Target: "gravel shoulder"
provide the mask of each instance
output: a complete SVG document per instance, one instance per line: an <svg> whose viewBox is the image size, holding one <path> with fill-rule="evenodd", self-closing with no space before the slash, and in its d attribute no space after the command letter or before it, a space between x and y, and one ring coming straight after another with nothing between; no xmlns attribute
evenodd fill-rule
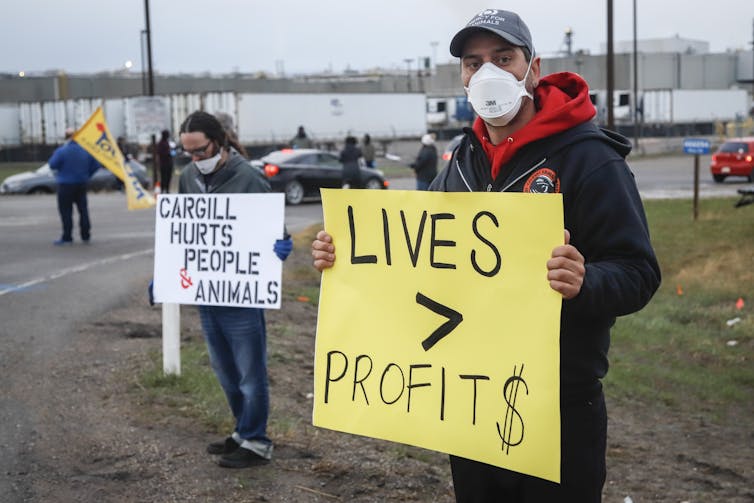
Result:
<svg viewBox="0 0 754 503"><path fill-rule="evenodd" d="M453 493L446 455L398 444L315 428L311 424L311 401L316 305L285 298L283 309L268 314L271 393L271 435L276 446L272 464L234 471L218 467L204 450L207 443L217 439L217 434L183 414L179 408L144 401L134 377L152 363L149 354L160 349L161 309L147 306L145 292L141 287L101 316L80 325L71 345L60 350L43 374L31 369L27 390L39 401L40 424L21 455L30 469L11 474L20 501L49 502L173 502L212 501L235 502L416 501L453 502ZM623 502L627 495L635 502L754 501L754 433L751 403L734 410L687 413L656 405L609 402L608 478L603 496L605 502ZM182 307L182 339L201 339L201 332L194 308ZM299 248L285 265L295 271L308 267L309 253Z"/></svg>

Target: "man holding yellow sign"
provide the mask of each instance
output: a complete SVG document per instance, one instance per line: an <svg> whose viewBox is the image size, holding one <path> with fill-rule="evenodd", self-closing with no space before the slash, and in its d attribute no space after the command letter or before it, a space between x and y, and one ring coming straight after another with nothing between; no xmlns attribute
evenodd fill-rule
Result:
<svg viewBox="0 0 754 503"><path fill-rule="evenodd" d="M541 275L525 273L533 285L546 278L550 289L562 298L559 328L559 373L560 443L548 447L560 452L559 473L552 476L542 467L518 463L491 463L483 452L471 458L454 445L449 446L456 499L461 502L599 502L606 475L605 459L607 418L601 382L607 371L610 329L617 317L643 309L660 284L660 270L650 242L645 215L633 177L625 161L631 145L623 136L597 128L591 121L595 112L588 98L588 86L580 76L569 72L542 76L529 29L516 13L488 8L478 14L451 40L450 53L461 59L461 78L477 117L446 168L433 181L430 190L445 192L492 192L483 197L510 198L514 192L528 193L542 206L561 193L566 243L552 247L550 256L541 259ZM315 410L334 394L341 379L350 379L352 401L369 399L369 379L375 380L383 403L399 395L390 380L396 379L404 392L412 391L415 399L429 384L445 398L457 377L427 367L371 360L368 351L358 352L332 349L326 357L324 396L315 396ZM421 216L407 211L397 219L386 210L382 218L383 230L396 229L380 253L359 251L358 222L363 211L360 198L356 197L346 219L348 232L333 235L321 230L311 247L315 266L320 272L335 266L334 235L338 240L342 267L349 269L362 261L392 262L393 236L404 236L416 266L420 261L415 230L421 228ZM450 211L432 210L430 251L438 253L430 263L461 266L441 253L464 244L476 251L479 270L491 274L495 269L496 229L506 229L494 213L477 219L477 232L463 238L472 244L447 238L441 224ZM534 361L529 355L508 370L508 378L501 382L481 372L469 378L472 400L486 392L488 382L506 402L535 393L525 361ZM430 346L427 355L459 333L469 316L442 303L435 287L432 297L417 289L416 303L448 319L433 334L415 337ZM515 296L496 297L495 283L446 283L446 295L461 289L466 297L479 300L498 298L500 309L487 311L488 331L506 332L508 319L500 314L516 301ZM497 420L503 451L514 452L509 425L517 425L524 443L523 422L515 405L508 408L514 420ZM538 214L525 205L509 210L511 214L524 210L531 231L548 233L557 213ZM539 256L536 242L518 240L516 253L525 256L528 250ZM352 298L373 288L363 280L346 286ZM539 347L545 353L558 343L542 337ZM466 371L465 354L457 353L458 371ZM482 354L487 348L473 346L475 339L469 339L470 349ZM441 284L445 268L432 267ZM518 336L534 337L539 329ZM327 287L323 274L323 298ZM537 414L548 414L544 406Z"/></svg>

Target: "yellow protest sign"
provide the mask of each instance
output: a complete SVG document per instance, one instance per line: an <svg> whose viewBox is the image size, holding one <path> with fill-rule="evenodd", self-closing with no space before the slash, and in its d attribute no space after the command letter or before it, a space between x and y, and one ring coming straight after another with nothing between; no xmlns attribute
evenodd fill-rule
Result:
<svg viewBox="0 0 754 503"><path fill-rule="evenodd" d="M395 441L461 456L557 482L560 478L559 335L561 296L548 286L546 264L553 248L564 242L561 194L440 193L408 191L329 190L322 191L325 228L333 236L337 258L334 266L323 273L316 340L313 424L321 427Z"/></svg>
<svg viewBox="0 0 754 503"><path fill-rule="evenodd" d="M155 199L143 188L130 167L126 162L106 123L101 107L98 107L84 125L74 134L73 139L92 155L95 159L124 183L127 199L128 210L150 208L155 205Z"/></svg>

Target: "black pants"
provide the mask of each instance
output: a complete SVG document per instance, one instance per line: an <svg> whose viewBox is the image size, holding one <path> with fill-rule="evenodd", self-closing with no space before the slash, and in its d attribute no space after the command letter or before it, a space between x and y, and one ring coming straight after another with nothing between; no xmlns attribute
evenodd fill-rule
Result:
<svg viewBox="0 0 754 503"><path fill-rule="evenodd" d="M344 167L342 173L342 182L344 186L348 185L350 189L362 188L362 184L360 174L358 167Z"/></svg>
<svg viewBox="0 0 754 503"><path fill-rule="evenodd" d="M173 171L173 163L172 162L168 163L160 163L160 183L161 193L170 193L170 187Z"/></svg>
<svg viewBox="0 0 754 503"><path fill-rule="evenodd" d="M57 196L58 208L62 224L62 240L67 242L72 241L73 219L73 206L76 205L79 215L79 219L80 235L82 240L87 241L90 239L90 231L91 227L88 209L87 192L87 185L83 183L81 184L59 184L57 188Z"/></svg>
<svg viewBox="0 0 754 503"><path fill-rule="evenodd" d="M599 503L606 476L606 452L607 418L604 396L600 390L598 396L561 407L561 480L560 484L459 457L451 456L450 461L457 502L462 503Z"/></svg>

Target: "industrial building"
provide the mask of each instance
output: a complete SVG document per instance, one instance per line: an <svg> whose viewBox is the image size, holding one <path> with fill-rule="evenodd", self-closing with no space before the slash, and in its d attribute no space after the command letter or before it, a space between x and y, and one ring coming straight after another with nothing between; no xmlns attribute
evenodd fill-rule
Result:
<svg viewBox="0 0 754 503"><path fill-rule="evenodd" d="M226 103L229 95L299 93L359 94L412 93L425 95L427 128L442 137L449 137L474 118L459 80L458 63L404 71L313 75L278 78L263 74L187 75L153 75L154 95L164 97L191 96L181 102L204 109L206 96L221 96ZM735 96L735 109L705 122L705 128L698 131L708 134L713 122L746 119L751 113L752 94L754 90L754 51L709 53L707 42L675 38L637 41L636 77L631 43L618 42L614 56L615 127L628 135L637 114L644 118L642 95L649 92L680 90L717 90L716 101L724 90ZM60 122L79 127L92 107L107 100L127 99L147 95L146 76L139 72L108 73L84 75L70 75L60 71L41 75L0 75L0 155L6 159L20 151L27 158L30 145L36 151L49 144L57 144L61 138ZM604 123L604 93L607 87L606 72L607 58L605 54L592 55L578 51L570 54L542 57L542 74L569 71L581 74L589 83L599 122ZM666 124L663 128L664 134L683 134L688 130L674 131ZM54 107L58 112L54 122L44 116ZM637 106L633 104L634 81L638 91ZM644 133L657 133L658 128L647 128ZM236 110L222 110L232 115L238 114ZM44 131L55 126L56 132Z"/></svg>

